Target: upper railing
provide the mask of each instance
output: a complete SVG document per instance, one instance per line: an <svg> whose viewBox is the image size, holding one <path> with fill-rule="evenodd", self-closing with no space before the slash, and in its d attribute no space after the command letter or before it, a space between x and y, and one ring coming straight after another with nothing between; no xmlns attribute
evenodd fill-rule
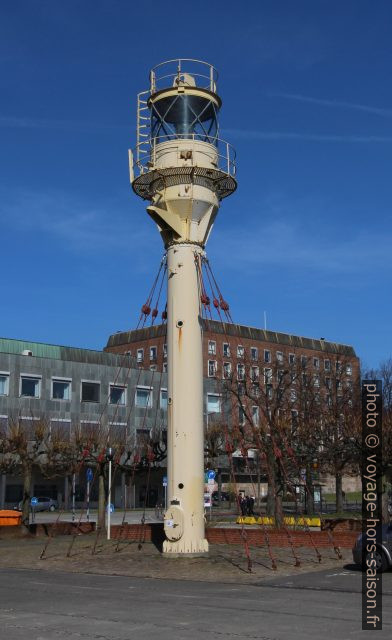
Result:
<svg viewBox="0 0 392 640"><path fill-rule="evenodd" d="M170 87L181 85L195 86L216 93L216 85L218 77L218 73L216 69L208 63L199 60L191 59L175 59L160 63L153 68L150 72L150 92L153 94L160 90Z"/></svg>
<svg viewBox="0 0 392 640"><path fill-rule="evenodd" d="M162 142L158 137L139 143L132 152L133 162L133 168L136 176L153 171L157 163L157 152L161 154ZM225 173L234 178L236 174L236 154L234 148L227 142L218 138L214 138L211 142L214 146L214 152L216 155L216 169ZM190 144L191 150L197 151L191 155L196 161L193 166L197 166L197 158L202 152L200 146L200 142L206 142L204 135L194 134L177 135L166 136L166 142L172 139L174 143L180 140L185 140Z"/></svg>

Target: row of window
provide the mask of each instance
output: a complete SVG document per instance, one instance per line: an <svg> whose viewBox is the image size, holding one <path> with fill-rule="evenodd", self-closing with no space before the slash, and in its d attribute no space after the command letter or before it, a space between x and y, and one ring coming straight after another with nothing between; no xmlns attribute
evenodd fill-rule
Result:
<svg viewBox="0 0 392 640"><path fill-rule="evenodd" d="M149 361L155 363L157 362L158 356L158 350L157 346L152 346L148 348L149 357ZM136 359L138 363L143 363L145 358L145 348L138 348L136 351ZM166 342L163 346L163 357L166 358L167 356L167 346ZM132 355L132 351L127 351L126 354L128 355Z"/></svg>
<svg viewBox="0 0 392 640"><path fill-rule="evenodd" d="M215 360L208 360L208 377L216 377L218 372L218 362ZM229 362L223 362L222 371L222 378L230 378L232 374L232 364ZM238 363L236 367L237 379L240 380L245 380L246 369L244 364ZM259 367L255 365L252 365L249 370L251 380L255 382L259 380ZM264 378L265 384L272 382L273 372L272 368L264 368ZM277 371L276 377L278 382L282 380L286 372L282 369ZM319 374L313 374L314 386L320 386L320 378ZM351 375L352 371L351 364L346 364L346 375ZM303 373L302 378L304 383L306 383L311 379L307 373ZM291 380L294 382L296 378L295 372L291 372ZM326 378L325 381L330 380L330 378Z"/></svg>
<svg viewBox="0 0 392 640"><path fill-rule="evenodd" d="M320 369L320 358L318 357L309 358L308 356L300 355L300 362L302 367L307 367L311 363L315 369ZM259 349L256 347L250 347L250 360L254 362L259 362ZM217 345L216 341L210 340L208 342L208 355L217 355ZM225 359L231 357L231 348L229 343L222 343L222 354ZM263 363L272 363L272 354L271 350L265 349L263 351ZM245 357L245 347L237 344L236 351L237 358L241 359ZM276 362L280 363L284 362L285 356L282 351L276 351L275 354ZM290 353L288 355L288 363L293 366L297 360L296 354ZM331 363L330 359L324 359L324 371L331 371ZM347 375L351 375L352 371L351 363L346 365L346 371ZM342 363L337 361L335 366L337 372L340 372L342 367Z"/></svg>
<svg viewBox="0 0 392 640"><path fill-rule="evenodd" d="M41 399L42 387L42 376L26 374L21 374L19 382L19 396L29 398ZM72 379L64 378L57 378L53 377L51 380L51 400L70 401L72 393ZM80 392L80 401L86 403L100 403L102 394L101 383L96 381L81 381ZM108 400L109 404L124 406L127 404L127 385L123 385L111 383L109 385ZM148 408L152 407L152 403L153 387L137 386L135 392L135 406L140 407ZM0 372L0 396L9 396L9 384L10 374L5 372ZM167 409L167 389L160 389L160 408Z"/></svg>

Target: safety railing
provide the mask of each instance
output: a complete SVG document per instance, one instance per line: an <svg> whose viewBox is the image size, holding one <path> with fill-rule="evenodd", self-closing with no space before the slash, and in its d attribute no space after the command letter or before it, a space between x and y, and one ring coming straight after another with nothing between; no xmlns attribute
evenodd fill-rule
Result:
<svg viewBox="0 0 392 640"><path fill-rule="evenodd" d="M199 166L195 160L198 154L203 152L200 146L200 142L209 143L205 135L197 134L175 134L171 135L166 135L164 141L160 138L154 138L140 142L132 152L134 161L133 168L136 176L152 171L156 167L157 161L157 153L161 158L162 149L161 145L167 142L186 140L190 147L189 149L192 153L193 166ZM216 169L225 173L235 178L236 172L236 153L233 147L227 141L217 138L212 138L210 144L215 147L214 151L216 154ZM210 152L206 149L206 155L210 156Z"/></svg>
<svg viewBox="0 0 392 640"><path fill-rule="evenodd" d="M162 89L175 86L179 84L190 84L190 86L195 86L199 88L207 89L212 92L216 93L216 85L218 77L218 72L213 66L206 62L194 59L175 59L160 63L153 68L150 72L150 87L151 95Z"/></svg>

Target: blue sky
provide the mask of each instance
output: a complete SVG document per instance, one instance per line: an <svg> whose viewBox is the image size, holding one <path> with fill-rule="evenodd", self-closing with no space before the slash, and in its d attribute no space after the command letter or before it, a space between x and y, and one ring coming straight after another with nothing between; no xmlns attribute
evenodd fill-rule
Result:
<svg viewBox="0 0 392 640"><path fill-rule="evenodd" d="M0 234L3 271L0 334L4 336L102 349L110 332L134 327L162 257L162 242L140 199L132 193L128 179L127 149L135 144L135 104L137 92L147 87L148 70L160 61L178 57L200 58L214 64L220 72L219 90L224 102L221 117L222 135L236 147L238 163L238 191L223 203L208 246L209 258L236 322L262 327L265 310L269 329L352 344L366 365L374 366L391 355L391 200L392 120L391 57L392 4L388 1L280 0L239 3L231 0L198 3L109 1L3 1L0 11L0 164Z"/></svg>

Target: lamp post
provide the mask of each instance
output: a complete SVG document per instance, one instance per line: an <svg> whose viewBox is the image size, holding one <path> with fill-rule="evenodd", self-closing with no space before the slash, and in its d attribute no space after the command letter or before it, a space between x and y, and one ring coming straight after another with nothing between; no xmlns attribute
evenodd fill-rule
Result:
<svg viewBox="0 0 392 640"><path fill-rule="evenodd" d="M112 472L112 463L114 456L114 452L112 448L108 447L106 454L106 459L109 465L108 470L108 492L107 515L107 540L110 540L111 512L110 513L111 502L111 494Z"/></svg>

